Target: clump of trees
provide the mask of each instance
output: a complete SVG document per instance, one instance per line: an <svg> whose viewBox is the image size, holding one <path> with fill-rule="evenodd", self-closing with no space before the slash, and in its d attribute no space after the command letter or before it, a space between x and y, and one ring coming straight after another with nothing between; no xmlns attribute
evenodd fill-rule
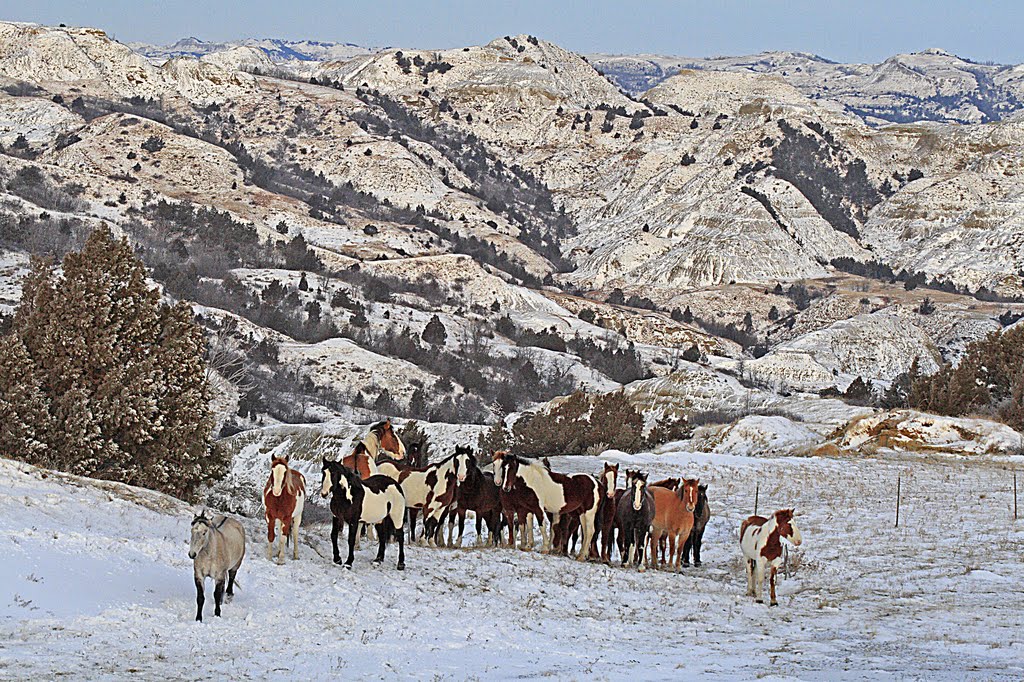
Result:
<svg viewBox="0 0 1024 682"><path fill-rule="evenodd" d="M49 262L34 258L10 332L0 339L0 448L6 455L44 467L152 488L188 499L194 498L199 487L224 475L228 457L211 442L212 419L203 359L204 339L188 304L162 304L158 291L147 286L145 269L125 239L117 240L106 226L92 232L81 252L68 253L59 269Z"/></svg>

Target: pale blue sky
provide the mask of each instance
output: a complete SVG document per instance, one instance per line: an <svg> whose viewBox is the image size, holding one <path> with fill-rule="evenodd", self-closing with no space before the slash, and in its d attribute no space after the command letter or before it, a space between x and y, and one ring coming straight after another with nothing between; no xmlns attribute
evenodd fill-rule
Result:
<svg viewBox="0 0 1024 682"><path fill-rule="evenodd" d="M834 0L814 2L705 0L701 2L661 0L646 2L593 0L589 2L528 0L505 2L375 0L361 1L301 0L193 1L179 0L0 0L0 19L98 26L122 41L169 42L188 35L210 40L262 37L303 38L351 42L363 45L441 48L483 43L506 34L530 33L579 52L652 53L695 56L747 54L770 49L810 51L838 61L878 61L892 54L939 47L978 61L1024 62L1024 44L1019 35L1024 26L1024 1L956 2L934 0L841 2Z"/></svg>

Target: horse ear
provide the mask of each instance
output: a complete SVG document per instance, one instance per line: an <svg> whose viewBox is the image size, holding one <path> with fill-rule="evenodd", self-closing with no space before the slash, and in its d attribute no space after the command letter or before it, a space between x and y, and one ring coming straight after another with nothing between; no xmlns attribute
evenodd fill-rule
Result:
<svg viewBox="0 0 1024 682"><path fill-rule="evenodd" d="M708 483L698 484L699 491L706 492L708 488Z"/></svg>

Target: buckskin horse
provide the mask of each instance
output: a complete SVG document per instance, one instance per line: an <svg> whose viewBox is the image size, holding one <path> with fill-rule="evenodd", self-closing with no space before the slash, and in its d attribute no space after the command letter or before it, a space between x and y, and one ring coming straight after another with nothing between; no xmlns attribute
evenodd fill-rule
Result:
<svg viewBox="0 0 1024 682"><path fill-rule="evenodd" d="M280 522L281 532L277 556L279 564L283 562L285 553L285 543L290 540L293 548L293 561L298 559L298 533L301 522L305 497L305 479L301 473L289 467L288 457L272 456L271 461L271 471L263 491L263 502L265 510L265 518L268 525L268 536L267 558L272 559L276 527Z"/></svg>
<svg viewBox="0 0 1024 682"><path fill-rule="evenodd" d="M189 557L194 560L194 581L197 593L197 610L196 621L202 621L204 601L204 582L207 577L212 577L215 582L215 616L220 617L226 582L228 599L233 598L235 577L245 553L245 534L241 523L234 519L219 515L209 519L204 512L192 519Z"/></svg>
<svg viewBox="0 0 1024 682"><path fill-rule="evenodd" d="M405 499L400 487L394 480L382 475L372 476L364 481L355 473L340 463L324 459L322 469L321 497L331 497L332 527L331 535L334 563L342 564L338 546L338 537L342 523L348 525L348 555L344 565L346 569L351 569L354 557L355 540L359 523L376 525L379 544L377 556L373 563L377 566L384 561L386 545L391 534L397 538L399 547L397 570L405 569L404 534Z"/></svg>
<svg viewBox="0 0 1024 682"><path fill-rule="evenodd" d="M768 518L754 515L749 517L740 524L740 544L745 560L748 583L747 596L754 596L757 603L763 603L763 585L766 569L769 569L770 597L769 606L776 606L776 579L778 567L782 565L782 539L788 540L795 546L799 546L802 541L801 534L793 519L794 513L793 509L781 509Z"/></svg>

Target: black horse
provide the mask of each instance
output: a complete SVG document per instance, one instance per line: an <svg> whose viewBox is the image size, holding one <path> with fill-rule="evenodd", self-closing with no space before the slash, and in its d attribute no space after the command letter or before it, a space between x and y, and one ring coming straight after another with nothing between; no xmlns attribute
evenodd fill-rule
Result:
<svg viewBox="0 0 1024 682"><path fill-rule="evenodd" d="M698 567L702 565L700 555L703 535L711 514L707 498L707 484L700 484L697 504L694 511L694 524L689 537L684 545L682 557L682 564L686 566L690 565L689 561L691 546L693 550L693 564Z"/></svg>
<svg viewBox="0 0 1024 682"><path fill-rule="evenodd" d="M620 535L620 551L622 558L622 566L627 566L633 558L634 552L636 557L635 565L642 569L648 533L655 515L655 505L653 496L647 489L647 473L636 472L627 477L627 487L623 492L616 509L616 519Z"/></svg>
<svg viewBox="0 0 1024 682"><path fill-rule="evenodd" d="M398 570L405 569L404 536L405 498L399 485L391 478L381 475L375 475L363 480L354 472L338 462L324 459L322 469L321 495L325 498L331 496L330 508L333 516L331 536L334 563L342 564L338 546L338 534L343 523L348 524L348 554L345 567L350 570L353 562L356 534L360 523L375 524L379 541L378 554L373 564L383 563L387 541L393 535L397 538L399 546Z"/></svg>

